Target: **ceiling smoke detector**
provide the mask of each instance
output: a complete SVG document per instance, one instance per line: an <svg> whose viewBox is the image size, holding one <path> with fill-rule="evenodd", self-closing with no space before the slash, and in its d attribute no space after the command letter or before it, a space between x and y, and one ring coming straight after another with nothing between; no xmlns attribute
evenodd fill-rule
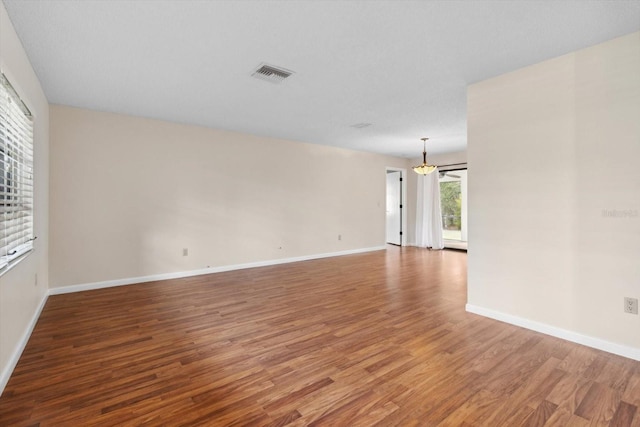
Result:
<svg viewBox="0 0 640 427"><path fill-rule="evenodd" d="M265 64L261 64L252 74L253 77L273 83L277 84L282 82L285 79L292 75L294 72L280 67L277 67Z"/></svg>

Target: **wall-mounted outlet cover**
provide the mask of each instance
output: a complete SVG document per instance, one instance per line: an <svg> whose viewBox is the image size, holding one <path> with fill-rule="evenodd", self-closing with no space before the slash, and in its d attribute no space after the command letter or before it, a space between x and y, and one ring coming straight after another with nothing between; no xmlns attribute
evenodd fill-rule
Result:
<svg viewBox="0 0 640 427"><path fill-rule="evenodd" d="M625 297L624 300L624 312L627 313L634 314L638 315L638 299L636 298Z"/></svg>

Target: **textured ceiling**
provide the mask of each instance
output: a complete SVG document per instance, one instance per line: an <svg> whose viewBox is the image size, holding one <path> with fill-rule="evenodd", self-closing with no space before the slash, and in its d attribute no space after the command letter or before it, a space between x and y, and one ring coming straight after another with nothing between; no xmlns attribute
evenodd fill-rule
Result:
<svg viewBox="0 0 640 427"><path fill-rule="evenodd" d="M419 137L430 136L429 153L456 151L466 148L466 85L616 37L640 30L640 1L210 1L59 1L4 0L4 4L51 103L134 115L407 157L419 157L422 146ZM261 62L295 71L294 75L278 85L250 77ZM354 128L352 124L372 123L368 127Z"/></svg>

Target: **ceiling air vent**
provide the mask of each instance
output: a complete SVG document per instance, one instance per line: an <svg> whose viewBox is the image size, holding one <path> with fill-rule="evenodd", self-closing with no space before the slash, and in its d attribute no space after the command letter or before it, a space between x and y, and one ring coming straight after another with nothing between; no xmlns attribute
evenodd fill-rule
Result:
<svg viewBox="0 0 640 427"><path fill-rule="evenodd" d="M357 124L350 125L350 127L358 129L362 129L368 127L372 125L371 123L355 123Z"/></svg>
<svg viewBox="0 0 640 427"><path fill-rule="evenodd" d="M261 64L254 72L252 76L263 80L278 84L293 74L293 72L285 69L265 64Z"/></svg>

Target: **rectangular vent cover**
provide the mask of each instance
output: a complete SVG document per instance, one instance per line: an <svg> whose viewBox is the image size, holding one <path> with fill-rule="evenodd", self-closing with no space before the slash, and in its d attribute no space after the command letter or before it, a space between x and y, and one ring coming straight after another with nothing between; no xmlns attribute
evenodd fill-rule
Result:
<svg viewBox="0 0 640 427"><path fill-rule="evenodd" d="M252 75L253 77L274 83L279 83L293 74L293 72L286 69L265 64L261 64L254 72Z"/></svg>
<svg viewBox="0 0 640 427"><path fill-rule="evenodd" d="M372 125L371 123L355 123L357 124L350 125L350 127L358 129L362 129L368 127Z"/></svg>

